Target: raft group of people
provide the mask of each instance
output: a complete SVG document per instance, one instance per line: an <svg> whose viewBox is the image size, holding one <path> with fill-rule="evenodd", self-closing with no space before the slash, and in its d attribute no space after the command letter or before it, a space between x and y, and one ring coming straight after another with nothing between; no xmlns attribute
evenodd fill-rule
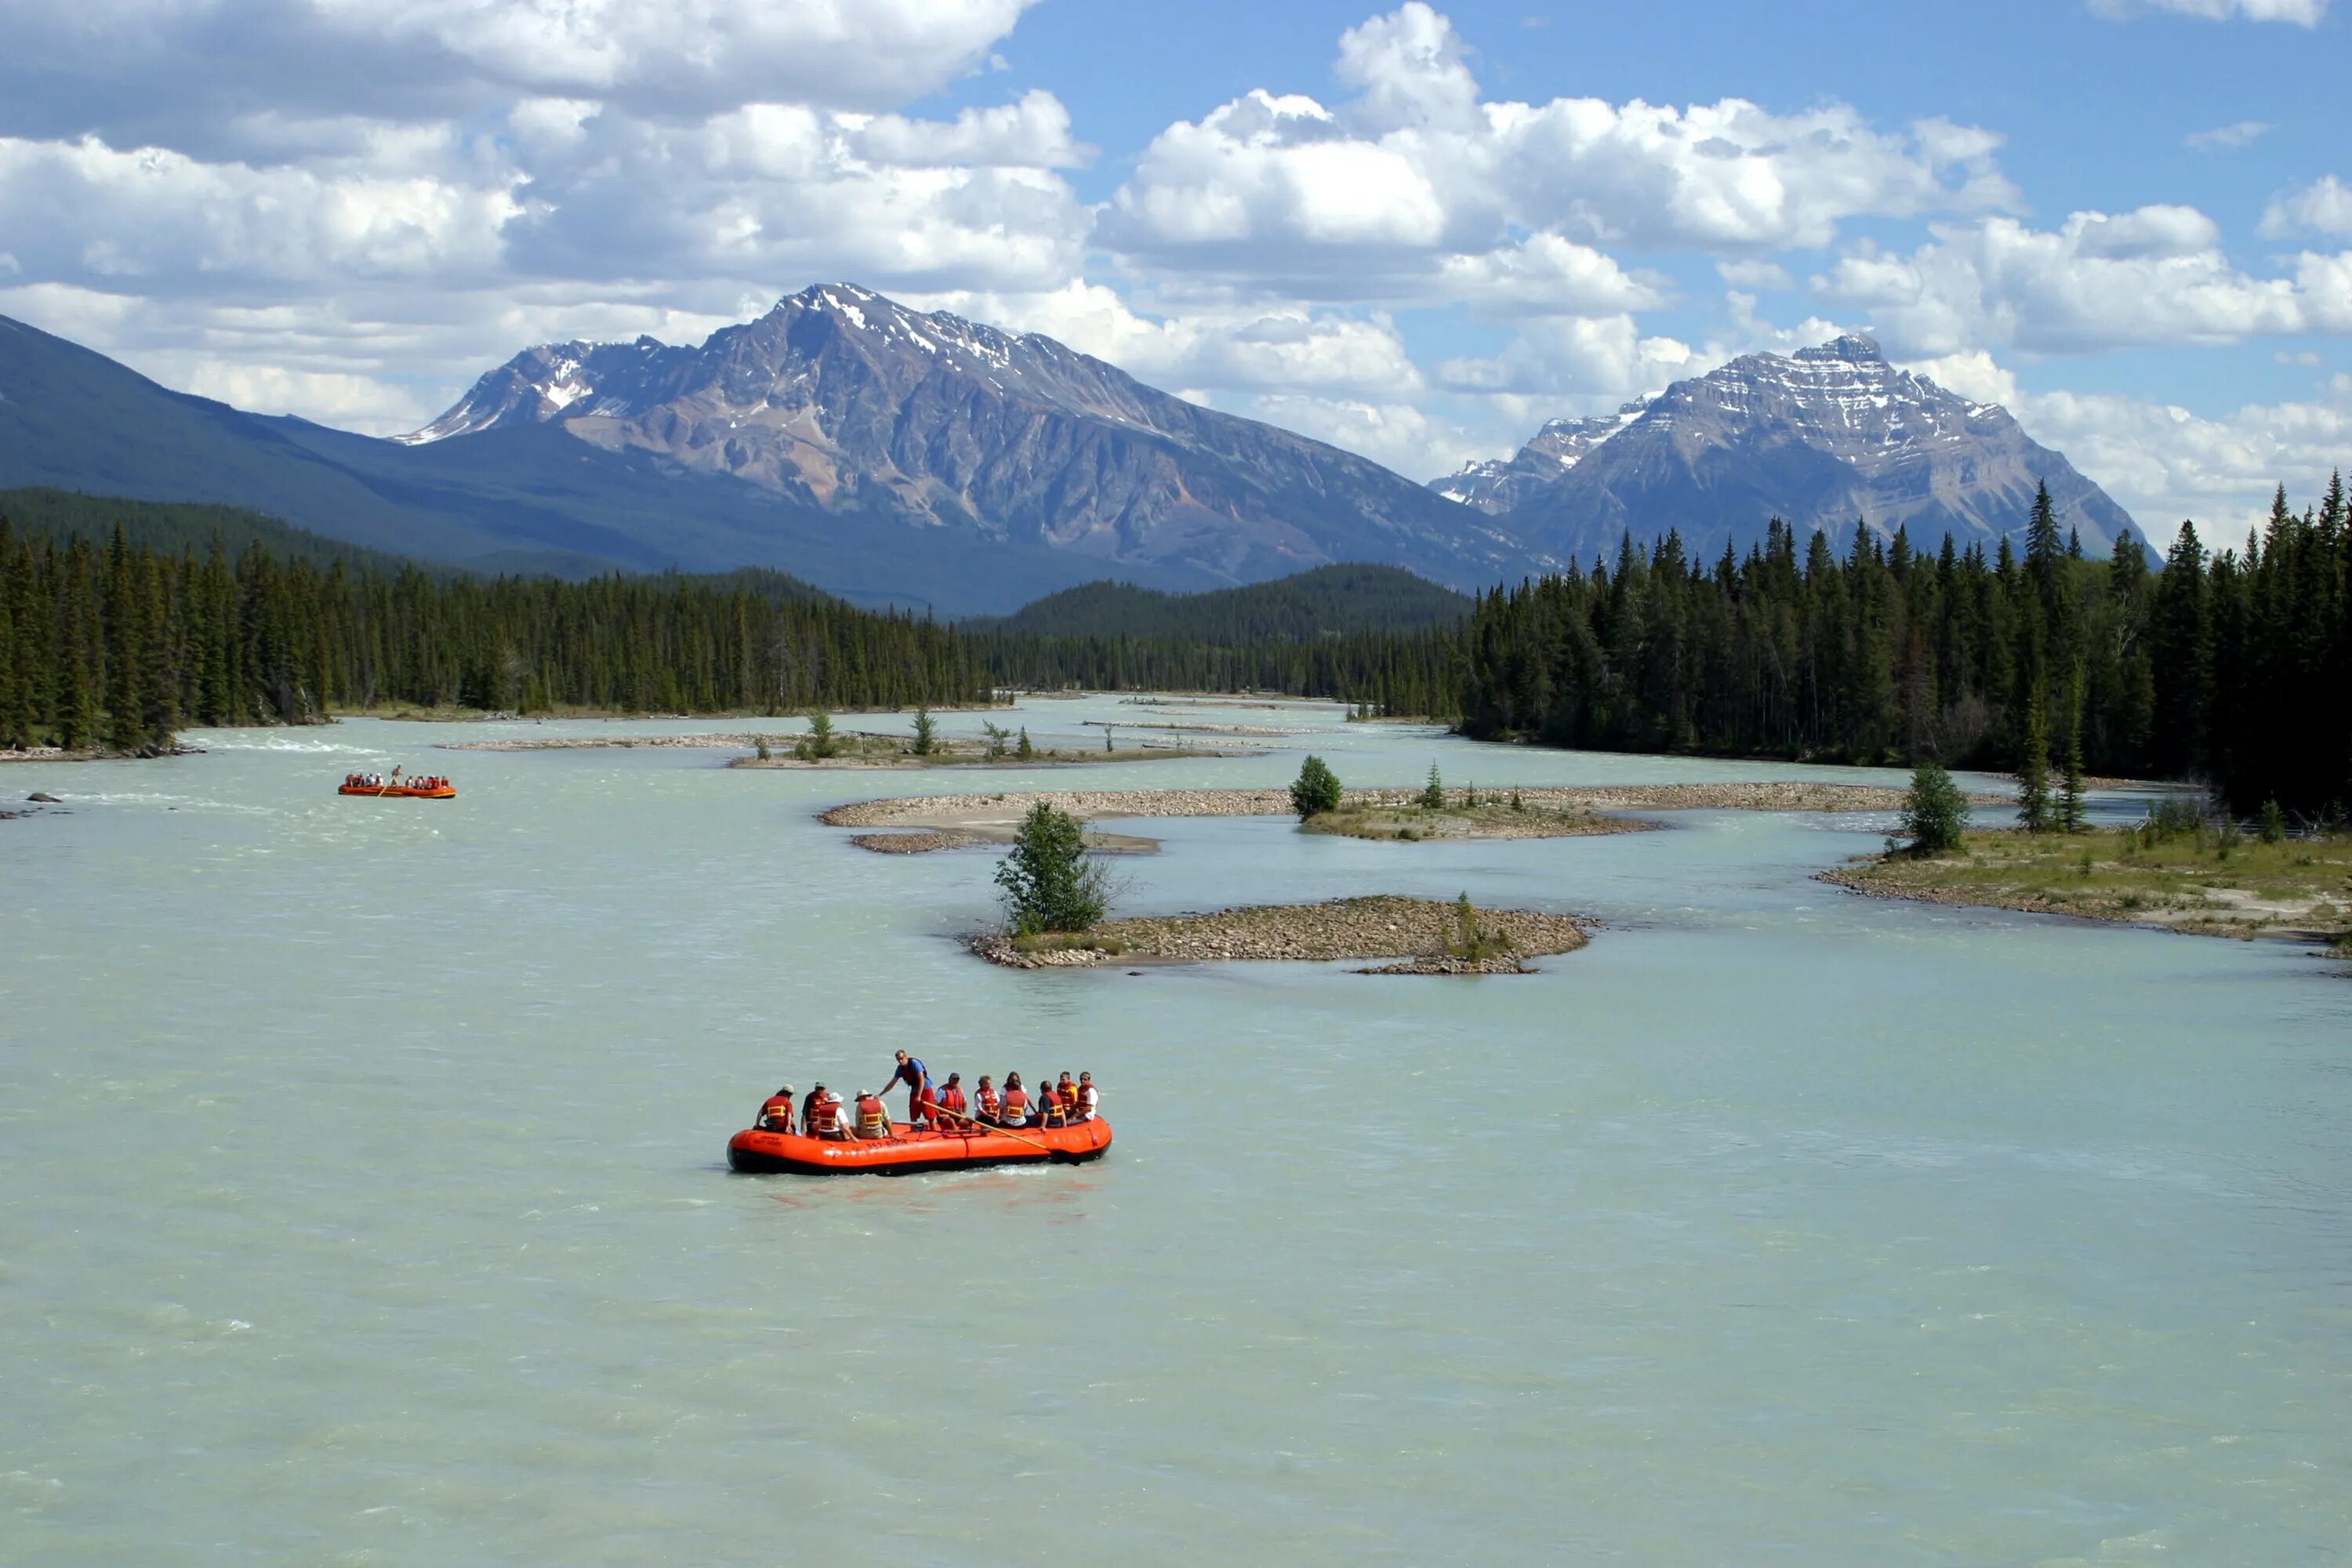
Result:
<svg viewBox="0 0 2352 1568"><path fill-rule="evenodd" d="M903 1085L908 1091L909 1129L960 1133L984 1128L1001 1130L1051 1129L1098 1120L1100 1095L1088 1072L1061 1072L1057 1081L1043 1080L1033 1089L1017 1072L1007 1072L1001 1087L984 1074L968 1094L959 1073L950 1072L944 1083L934 1085L923 1061L901 1049L883 1089L861 1091L849 1102L820 1082L796 1103L793 1087L787 1084L762 1104L756 1123L761 1130L833 1140L885 1139L895 1137L883 1096Z"/></svg>
<svg viewBox="0 0 2352 1568"><path fill-rule="evenodd" d="M382 788L388 787L431 790L444 787L447 782L444 777L425 775L409 775L404 778L396 769L391 776L373 773L355 773L347 774L343 786L349 788Z"/></svg>

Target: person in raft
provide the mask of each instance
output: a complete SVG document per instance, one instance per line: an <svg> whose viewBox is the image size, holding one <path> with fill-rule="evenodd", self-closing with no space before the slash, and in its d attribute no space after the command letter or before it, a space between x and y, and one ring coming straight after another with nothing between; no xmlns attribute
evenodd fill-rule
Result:
<svg viewBox="0 0 2352 1568"><path fill-rule="evenodd" d="M1030 1124L1031 1098L1017 1072L1007 1072L1001 1096L998 1125L1006 1128L1020 1128Z"/></svg>
<svg viewBox="0 0 2352 1568"><path fill-rule="evenodd" d="M1080 1072L1077 1087L1077 1109L1076 1120L1082 1122L1097 1121L1099 1115L1099 1092L1092 1081L1090 1072Z"/></svg>
<svg viewBox="0 0 2352 1568"><path fill-rule="evenodd" d="M754 1124L761 1130L790 1135L794 1131L794 1091L793 1086L785 1083L777 1093L764 1101Z"/></svg>
<svg viewBox="0 0 2352 1568"><path fill-rule="evenodd" d="M936 1117L940 1131L966 1131L971 1128L966 1094L961 1085L961 1073L950 1072L946 1081L936 1092Z"/></svg>
<svg viewBox="0 0 2352 1568"><path fill-rule="evenodd" d="M1003 1106L1001 1094L989 1075L982 1075L978 1081L976 1091L976 1107L979 1122L991 1127L1002 1125Z"/></svg>
<svg viewBox="0 0 2352 1568"><path fill-rule="evenodd" d="M829 1140L846 1140L849 1131L843 1121L843 1101L838 1094L819 1085L811 1097L812 1103L803 1118L806 1135Z"/></svg>
<svg viewBox="0 0 2352 1568"><path fill-rule="evenodd" d="M861 1091L856 1100L856 1137L861 1140L879 1140L892 1137L886 1106L879 1093L875 1091Z"/></svg>
<svg viewBox="0 0 2352 1568"><path fill-rule="evenodd" d="M903 1083L908 1089L909 1123L912 1128L920 1129L930 1125L933 1089L925 1063L904 1049L896 1052L896 1066L883 1093Z"/></svg>

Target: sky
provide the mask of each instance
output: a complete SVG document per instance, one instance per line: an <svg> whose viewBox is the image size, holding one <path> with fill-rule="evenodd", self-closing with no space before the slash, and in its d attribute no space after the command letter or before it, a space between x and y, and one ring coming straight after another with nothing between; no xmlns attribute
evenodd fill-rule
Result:
<svg viewBox="0 0 2352 1568"><path fill-rule="evenodd" d="M1421 479L1511 451L1548 417L1599 412L1732 358L1867 331L1898 363L2011 410L2162 537L2179 518L2235 527L2265 510L2275 484L2305 500L2352 454L2352 154L2340 132L2352 0L1623 1L1433 5L1234 0L0 0L0 311L87 344L176 388L377 434L423 426L482 373L530 343L576 338L695 342L814 282L851 281L917 305L1056 337L1173 392L1355 449Z"/></svg>

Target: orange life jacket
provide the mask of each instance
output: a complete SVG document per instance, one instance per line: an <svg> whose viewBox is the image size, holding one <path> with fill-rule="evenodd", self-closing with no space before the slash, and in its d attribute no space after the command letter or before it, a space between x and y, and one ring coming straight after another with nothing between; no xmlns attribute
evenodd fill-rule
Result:
<svg viewBox="0 0 2352 1568"><path fill-rule="evenodd" d="M886 1110L881 1100L870 1095L861 1095L856 1101L856 1135L861 1138L880 1138L888 1136L888 1125Z"/></svg>
<svg viewBox="0 0 2352 1568"><path fill-rule="evenodd" d="M777 1125L772 1130L789 1131L793 1125L794 1108L792 1097L788 1095L776 1095L769 1098L762 1105L756 1123L765 1129L772 1121Z"/></svg>
<svg viewBox="0 0 2352 1568"><path fill-rule="evenodd" d="M999 1091L992 1088L978 1089L978 1109L982 1116L993 1120L1001 1114L1003 1105L1002 1097Z"/></svg>
<svg viewBox="0 0 2352 1568"><path fill-rule="evenodd" d="M1024 1120L1030 1105L1029 1094L1025 1089L1015 1088L1005 1090L1002 1098L1002 1107L1003 1118L1008 1121Z"/></svg>
<svg viewBox="0 0 2352 1568"><path fill-rule="evenodd" d="M938 1110L959 1117L966 1111L968 1103L963 1089L959 1086L940 1089L935 1091L933 1098Z"/></svg>

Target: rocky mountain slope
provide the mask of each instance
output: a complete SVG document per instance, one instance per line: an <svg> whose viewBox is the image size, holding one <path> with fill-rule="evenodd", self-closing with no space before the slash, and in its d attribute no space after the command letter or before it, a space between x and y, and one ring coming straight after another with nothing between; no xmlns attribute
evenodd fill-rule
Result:
<svg viewBox="0 0 2352 1568"><path fill-rule="evenodd" d="M1006 333L944 313L922 314L850 284L803 289L753 322L720 330L698 348L575 342L531 348L485 376L457 405L405 441L425 447L519 426L554 426L600 451L645 454L684 472L740 479L799 507L830 512L890 551L919 550L943 535L1035 547L1169 587L1256 581L1336 561L1381 561L1459 586L1482 585L1517 568L1523 555L1507 531L1368 460L1289 432L1188 404L1043 335ZM912 539L885 530L884 520L914 529Z"/></svg>
<svg viewBox="0 0 2352 1568"><path fill-rule="evenodd" d="M1633 422L1648 405L1648 398L1622 405L1616 414L1549 420L1511 458L1474 460L1458 472L1429 482L1435 492L1493 515L1505 514L1542 489L1559 479L1592 450Z"/></svg>
<svg viewBox="0 0 2352 1568"><path fill-rule="evenodd" d="M2079 529L2087 547L2102 550L2132 519L2060 454L2035 443L2003 407L1971 401L1889 363L1871 339L1851 334L1790 355L1748 354L1611 416L1552 423L1507 464L1474 465L1432 487L1487 511L1538 554L1588 560L1613 550L1625 531L1643 541L1676 528L1691 553L1710 558L1728 542L1743 552L1775 514L1794 525L1801 538L1816 528L1848 536L1858 519L1884 535L1904 525L1916 541L1988 542L2023 530L2038 482L2047 482L2064 523Z"/></svg>

